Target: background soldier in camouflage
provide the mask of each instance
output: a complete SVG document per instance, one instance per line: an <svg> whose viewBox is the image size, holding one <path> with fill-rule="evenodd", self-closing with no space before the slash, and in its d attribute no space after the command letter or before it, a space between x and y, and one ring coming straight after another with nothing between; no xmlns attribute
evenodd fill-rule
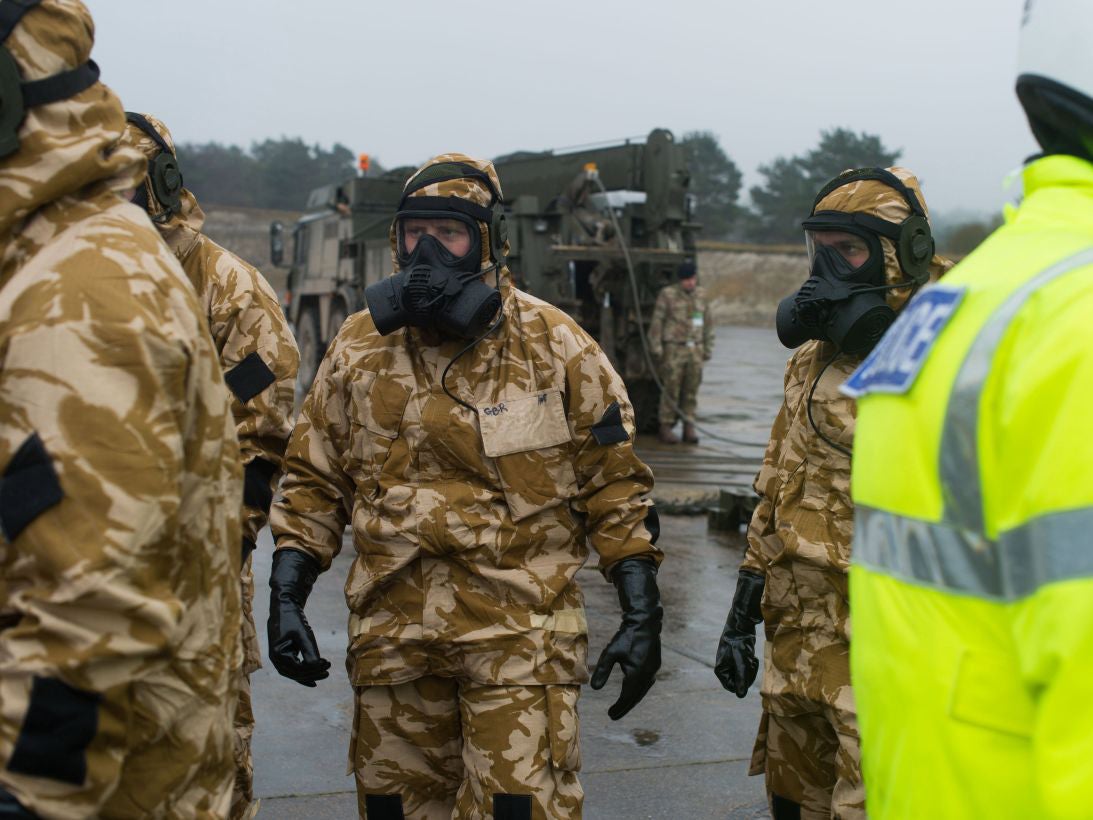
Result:
<svg viewBox="0 0 1093 820"><path fill-rule="evenodd" d="M242 539L243 639L244 657L239 684L239 702L236 714L236 785L230 817L243 818L253 798L253 766L250 746L254 723L251 705L249 675L262 665L252 612L253 576L250 557L260 529L265 525L292 424L295 380L299 362L298 350L273 289L259 271L200 232L205 216L192 193L183 186L181 175L172 176L177 166L173 140L167 126L151 115L128 114L125 142L147 157L149 173L134 199L146 209L188 276L205 311L226 382L232 394L232 409L244 470L243 534Z"/></svg>
<svg viewBox="0 0 1093 820"><path fill-rule="evenodd" d="M557 200L557 207L564 212L570 213L583 232L583 237L576 238L577 244L605 245L613 239L614 231L608 216L594 206L590 196L600 190L595 181L598 175L594 168L586 167L574 177Z"/></svg>
<svg viewBox="0 0 1093 820"><path fill-rule="evenodd" d="M765 773L774 818L865 818L864 793L861 780L859 739L849 675L849 617L847 583L853 516L849 482L856 402L837 390L864 358L842 352L831 342L811 340L799 347L788 362L785 377L785 402L775 421L755 487L760 499L748 529L748 550L741 566L736 598L717 652L716 673L724 686L742 698L755 677L754 626L762 619L767 639L761 692L763 713L749 774ZM900 192L878 180L863 180L836 187L816 205L815 211L869 214L897 224L911 216L911 208ZM890 285L909 281L898 260L893 240L878 236L883 253L883 281ZM886 290L885 302L897 312L909 301L912 287ZM916 178L903 168L889 170L910 189L926 209ZM931 281L951 265L936 255L928 265ZM810 403L816 430L808 420L809 392L816 386Z"/></svg>
<svg viewBox="0 0 1093 820"><path fill-rule="evenodd" d="M675 403L684 414L683 441L692 444L699 443L693 420L697 409L697 394L701 381L703 363L712 357L713 335L709 306L705 291L697 282L697 271L693 262L685 262L677 270L678 283L662 288L658 294L649 328L648 338L651 355L658 360L660 378L664 388L659 405L659 441L671 444L680 442L672 430L679 416Z"/></svg>
<svg viewBox="0 0 1093 820"><path fill-rule="evenodd" d="M6 817L81 818L222 818L228 811L232 785L232 721L239 654L239 522L242 476L226 389L192 287L144 214L119 196L143 176L144 158L119 144L125 124L122 107L92 71L88 85L65 100L29 107L16 132L0 133L0 416L0 814ZM78 0L46 0L24 12L5 1L1 37L24 82L54 76L86 64L92 44L92 18ZM6 85L2 104L6 113L16 101Z"/></svg>
<svg viewBox="0 0 1093 820"><path fill-rule="evenodd" d="M497 324L473 346L428 327L401 327L383 336L375 329L378 306L350 317L327 351L286 453L285 498L274 505L271 524L277 544L271 585L270 658L281 672L310 686L328 673L301 611L315 576L340 550L344 526L350 524L357 554L344 589L350 614L348 669L357 696L349 766L356 774L362 818L580 818L582 801L577 711L580 684L587 679L587 626L577 573L595 547L602 569L618 588L626 618L598 663L592 686L602 687L616 662L624 668L622 695L608 713L617 720L645 695L659 666L660 605L654 577L662 554L654 545L660 527L649 494L653 476L633 451L634 417L622 382L596 343L563 312L512 287L494 204L500 209L500 186L491 163L455 154L435 158L411 177L391 233L396 266L419 246L456 259L467 271L497 274L502 307Z"/></svg>

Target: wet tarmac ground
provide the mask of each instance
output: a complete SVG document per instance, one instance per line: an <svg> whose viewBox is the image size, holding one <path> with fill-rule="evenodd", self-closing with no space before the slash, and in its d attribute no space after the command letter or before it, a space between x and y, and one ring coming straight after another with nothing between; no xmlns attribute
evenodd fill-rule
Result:
<svg viewBox="0 0 1093 820"><path fill-rule="evenodd" d="M709 533L705 515L663 515L660 544L666 555L659 577L665 614L662 648L663 661L656 685L632 712L616 723L606 716L622 681L619 669L600 693L584 687L580 705L585 819L600 820L639 818L711 818L741 820L768 816L761 777L746 776L759 715L758 681L743 701L722 689L712 670L714 652L731 601L744 545L742 533ZM341 588L351 560L352 546L348 542L330 571L320 577L306 609L324 656L332 663L331 677L311 690L279 676L269 665L253 674L255 787L263 818L356 818L354 780L346 772L353 695L344 672L347 615ZM781 397L785 353L770 330L719 327L717 350L706 371L698 409L712 431L732 441L714 441L706 435L698 448L639 440L639 450L654 468L659 493L711 495L728 483L751 484ZM619 624L616 592L591 565L577 576L585 591L590 635L590 667ZM262 534L255 560L257 595L255 614L264 643L272 544L267 530Z"/></svg>
<svg viewBox="0 0 1093 820"><path fill-rule="evenodd" d="M653 469L656 480L656 498L672 506L686 506L690 503L711 501L721 489L745 489L750 487L762 458L776 412L783 399L783 373L789 353L778 341L773 329L730 327L717 327L714 357L705 365L698 403L699 445L664 445L651 435L640 435L637 445L639 453Z"/></svg>

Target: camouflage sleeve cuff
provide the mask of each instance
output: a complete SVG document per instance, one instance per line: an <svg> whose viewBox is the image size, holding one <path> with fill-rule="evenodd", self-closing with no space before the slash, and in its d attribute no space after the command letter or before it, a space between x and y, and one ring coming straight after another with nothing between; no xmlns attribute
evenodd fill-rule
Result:
<svg viewBox="0 0 1093 820"><path fill-rule="evenodd" d="M767 566L758 560L756 556L749 551L745 556L743 560L739 566L739 570L744 571L750 571L760 575L765 576L767 572Z"/></svg>

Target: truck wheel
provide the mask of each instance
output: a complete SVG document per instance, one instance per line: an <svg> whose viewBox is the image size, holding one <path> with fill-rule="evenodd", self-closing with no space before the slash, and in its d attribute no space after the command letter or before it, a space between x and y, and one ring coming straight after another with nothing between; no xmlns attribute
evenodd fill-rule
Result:
<svg viewBox="0 0 1093 820"><path fill-rule="evenodd" d="M635 413L636 428L639 433L655 433L658 428L658 415L660 395L660 390L652 379L633 379L627 386L628 393Z"/></svg>
<svg viewBox="0 0 1093 820"><path fill-rule="evenodd" d="M330 339L332 341L348 317L348 313L343 303L339 301L332 306L330 312L329 323Z"/></svg>
<svg viewBox="0 0 1093 820"><path fill-rule="evenodd" d="M313 307L302 309L297 324L297 343L300 355L300 362L297 383L297 393L306 394L312 384L325 349L320 337L318 313Z"/></svg>

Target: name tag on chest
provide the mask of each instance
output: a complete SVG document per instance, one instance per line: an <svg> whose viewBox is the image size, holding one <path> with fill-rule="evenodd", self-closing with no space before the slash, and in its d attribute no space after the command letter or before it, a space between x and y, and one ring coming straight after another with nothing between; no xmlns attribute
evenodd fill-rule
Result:
<svg viewBox="0 0 1093 820"><path fill-rule="evenodd" d="M563 444L570 441L570 432L566 418L561 391L556 388L503 400L491 405L477 408L485 453L490 458Z"/></svg>
<svg viewBox="0 0 1093 820"><path fill-rule="evenodd" d="M904 394L913 386L933 346L943 329L954 314L965 292L963 288L938 285L925 290L915 297L873 350L840 389L843 394L856 398L872 393Z"/></svg>

